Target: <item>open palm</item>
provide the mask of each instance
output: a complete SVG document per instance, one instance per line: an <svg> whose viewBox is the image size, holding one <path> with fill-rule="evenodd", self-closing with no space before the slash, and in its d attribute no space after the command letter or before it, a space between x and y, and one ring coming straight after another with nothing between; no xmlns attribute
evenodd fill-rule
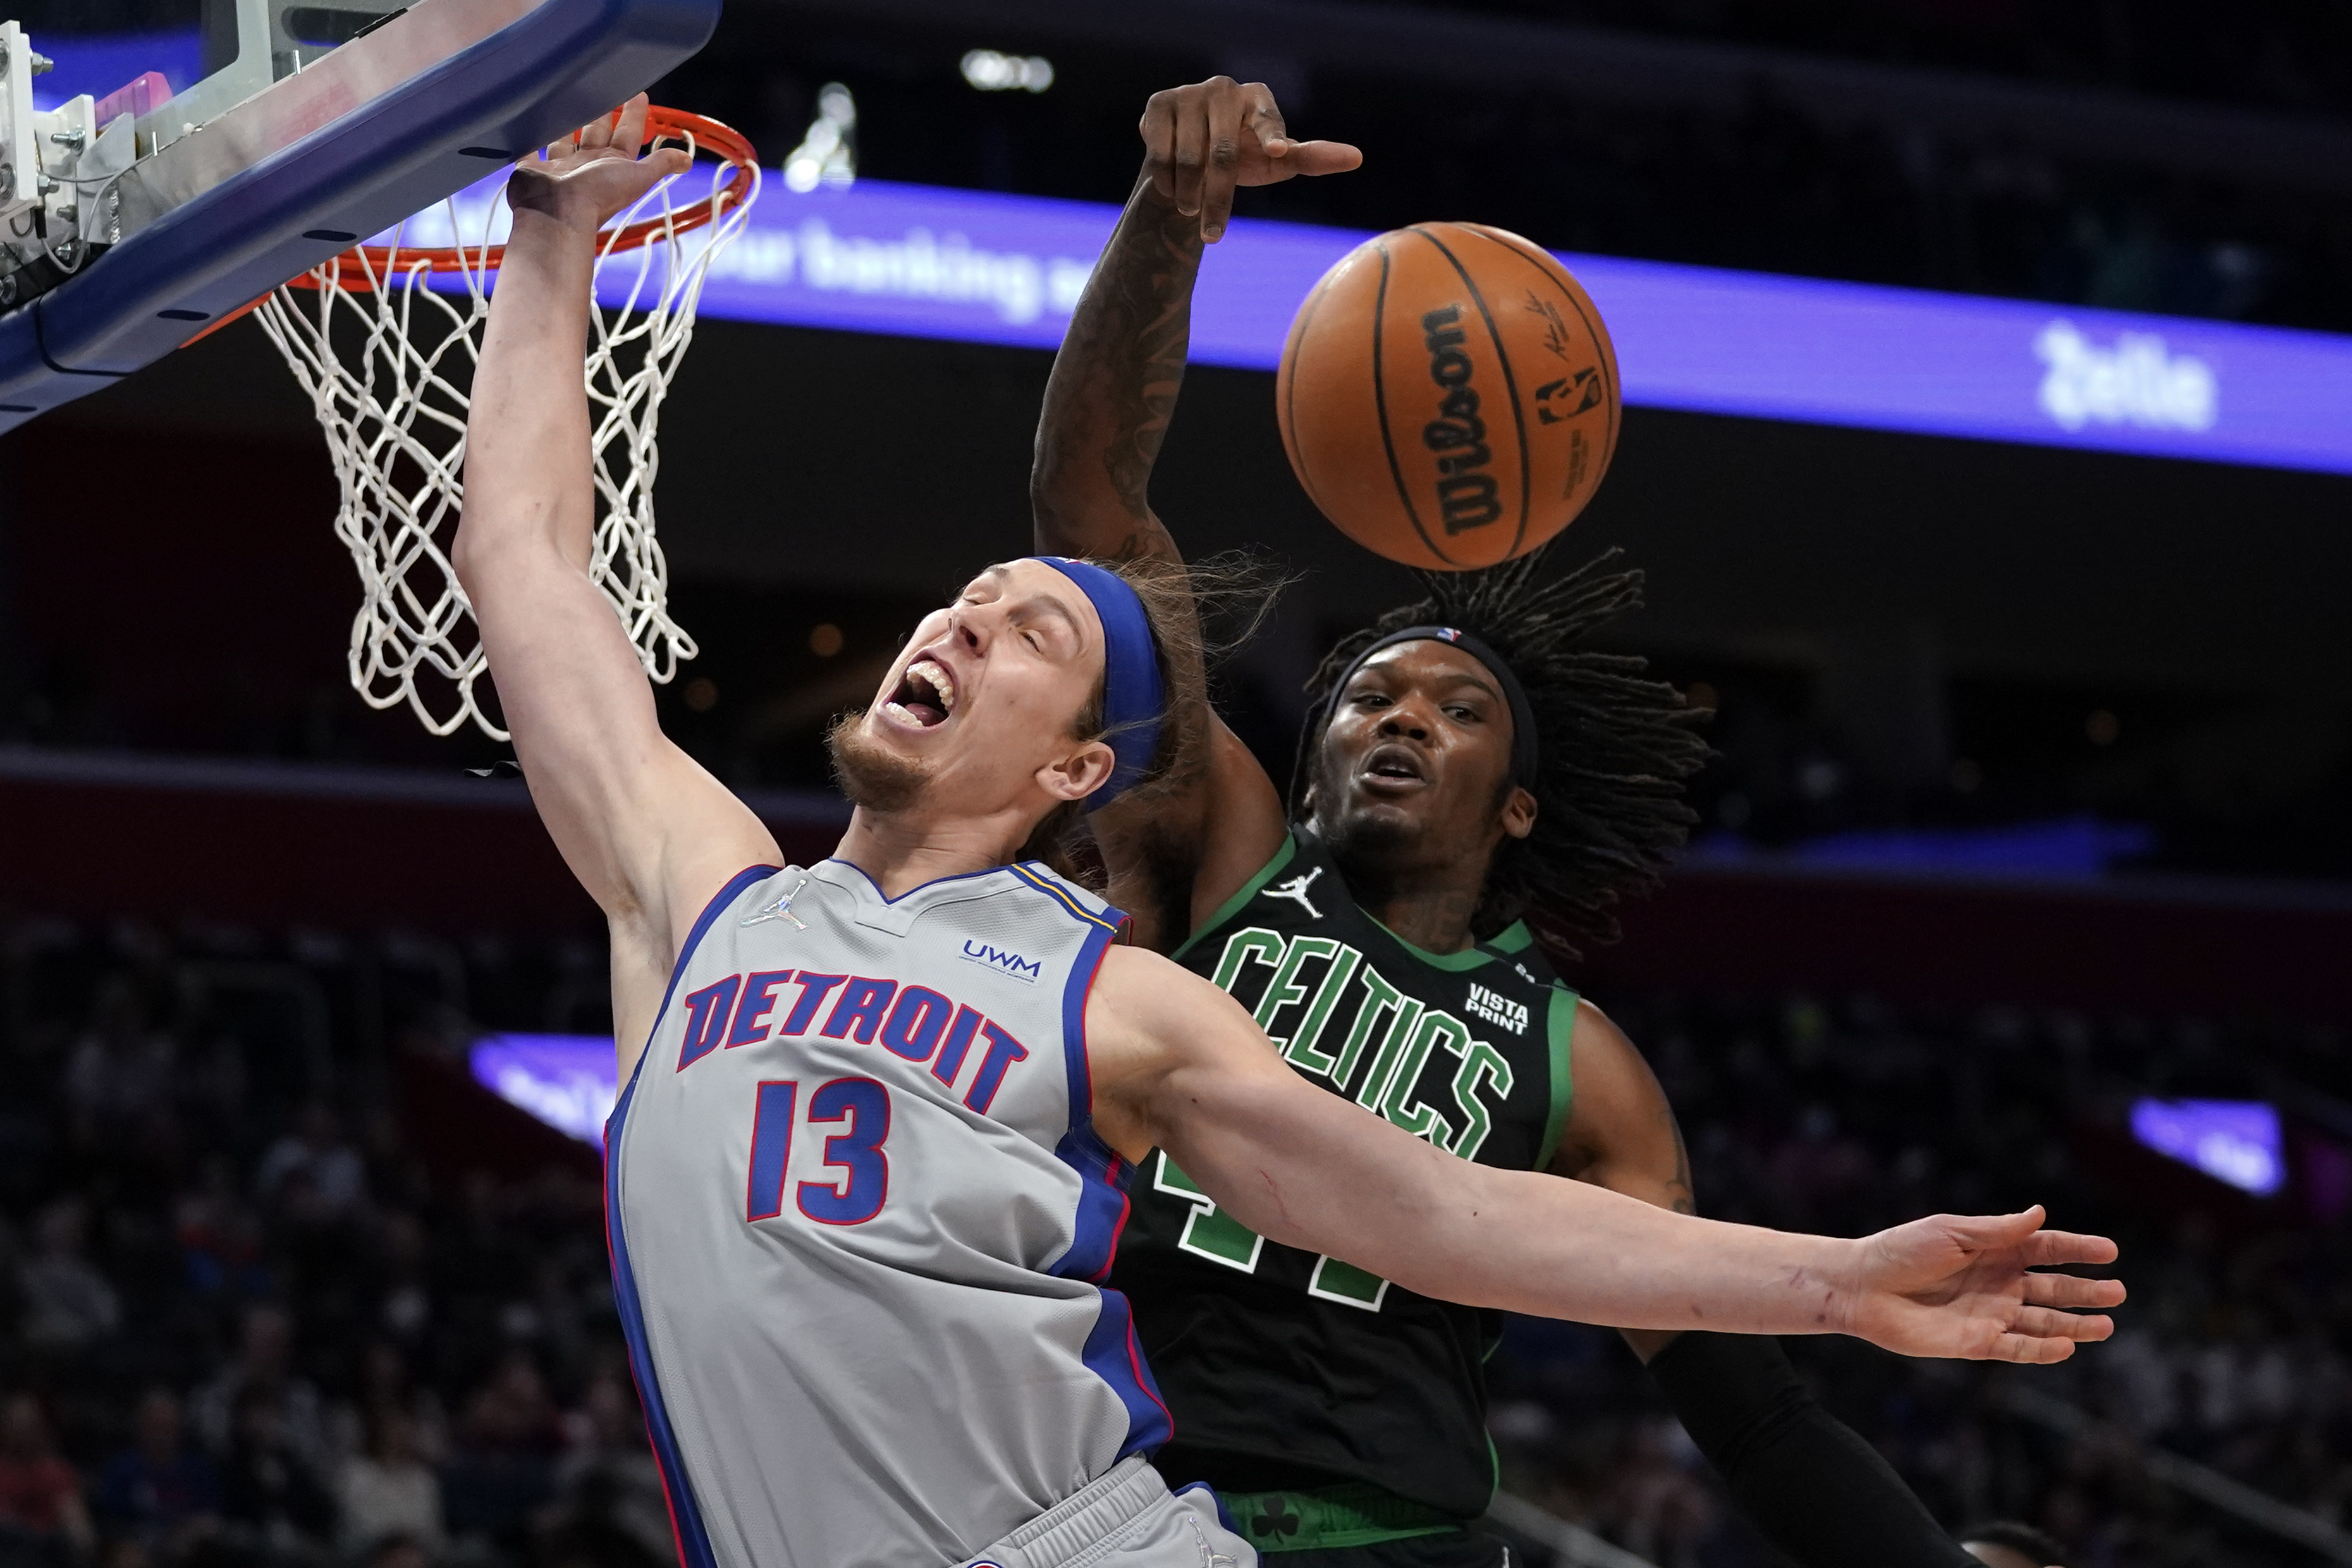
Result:
<svg viewBox="0 0 2352 1568"><path fill-rule="evenodd" d="M1865 1237L1852 1331L1883 1347L1910 1355L2051 1363L2067 1359L2077 1343L2105 1340L2113 1333L2112 1319L2075 1309L2114 1307L2126 1298L2120 1281L2033 1271L2059 1264L2109 1264L2117 1252L2107 1238L2041 1229L2043 1212L2039 1206L2017 1215L1990 1218L1930 1216Z"/></svg>
<svg viewBox="0 0 2352 1568"><path fill-rule="evenodd" d="M611 115L603 117L517 166L507 188L511 207L545 213L570 226L596 229L640 199L660 181L687 170L691 157L681 148L662 148L640 158L647 116L647 98L641 92Z"/></svg>

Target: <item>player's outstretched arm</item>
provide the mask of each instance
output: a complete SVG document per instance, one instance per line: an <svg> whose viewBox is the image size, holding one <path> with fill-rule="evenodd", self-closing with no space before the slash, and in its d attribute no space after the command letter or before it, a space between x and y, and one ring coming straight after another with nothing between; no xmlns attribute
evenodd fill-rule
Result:
<svg viewBox="0 0 2352 1568"><path fill-rule="evenodd" d="M1037 435L1031 485L1035 548L1045 552L1117 560L1181 560L1177 545L1148 501L1149 481L1182 386L1192 297L1203 247L1223 234L1235 186L1342 171L1361 162L1352 146L1291 140L1269 89L1221 77L1153 95L1139 125L1147 157L1136 187L1076 308L1051 375ZM1279 850L1287 828L1278 792L1246 748L1212 712L1198 728L1206 738L1203 765L1185 769L1183 787L1113 805L1093 819L1116 900L1137 913L1139 941L1164 951L1174 947Z"/></svg>
<svg viewBox="0 0 2352 1568"><path fill-rule="evenodd" d="M596 232L605 220L686 164L686 153L667 149L639 159L646 108L643 97L517 169L508 188L515 222L495 291L468 416L464 510L454 552L534 802L567 863L605 912L613 929L615 1021L625 1077L648 1029L677 948L702 906L737 869L778 857L773 840L754 815L661 734L646 676L612 605L588 577L593 516L591 435L583 365Z"/></svg>
<svg viewBox="0 0 2352 1568"><path fill-rule="evenodd" d="M1187 355L1191 301L1204 244L1222 237L1237 187L1349 170L1360 163L1360 153L1342 143L1291 140L1270 89L1222 76L1152 95L1139 126L1147 158L1127 206L1080 299L1052 372L1037 436L1031 484L1036 547L1043 552L1096 558L1181 557L1175 543L1148 503L1148 483L1181 392Z"/></svg>
<svg viewBox="0 0 2352 1568"><path fill-rule="evenodd" d="M1846 1332L1907 1354L2050 1363L2112 1332L2112 1321L2069 1309L2115 1306L2124 1298L2120 1283L2034 1271L2044 1266L2112 1261L2116 1248L2105 1238L2042 1230L2041 1210L1998 1217L1935 1216L1854 1241L1780 1232L1678 1215L1595 1185L1463 1162L1300 1079L1286 1066L1238 1004L1206 982L1147 952L1115 948L1107 955L1086 1015L1097 1130L1129 1158L1163 1146L1208 1195L1249 1228L1279 1242L1341 1258L1423 1294L1475 1305L1622 1327L1775 1334Z"/></svg>

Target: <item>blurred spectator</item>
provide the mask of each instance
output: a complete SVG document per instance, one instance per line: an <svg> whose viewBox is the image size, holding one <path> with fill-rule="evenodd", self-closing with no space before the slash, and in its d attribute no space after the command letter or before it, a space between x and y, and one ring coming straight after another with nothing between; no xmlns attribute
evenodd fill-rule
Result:
<svg viewBox="0 0 2352 1568"><path fill-rule="evenodd" d="M241 1391L233 1408L233 1435L222 1476L223 1511L233 1542L241 1553L268 1563L299 1562L319 1556L333 1530L335 1502L315 1468L290 1439L280 1391L254 1384Z"/></svg>
<svg viewBox="0 0 2352 1568"><path fill-rule="evenodd" d="M322 1216L347 1217L366 1202L366 1167L358 1151L343 1139L340 1121L332 1109L322 1101L313 1100L302 1108L296 1131L278 1140L266 1152L256 1173L256 1192L266 1200L281 1197L281 1189L293 1180L307 1184L306 1198Z"/></svg>
<svg viewBox="0 0 2352 1568"><path fill-rule="evenodd" d="M1605 1510L1612 1534L1634 1552L1664 1568L1697 1568L1717 1510L1715 1500L1697 1476L1706 1462L1678 1423L1669 1419L1651 1421L1636 1428L1628 1455L1612 1480Z"/></svg>
<svg viewBox="0 0 2352 1568"><path fill-rule="evenodd" d="M512 1352L471 1397L460 1424L457 1445L444 1470L443 1496L449 1532L454 1537L474 1537L518 1550L538 1511L552 1498L554 1476L551 1459L557 1438L555 1411L538 1370L524 1353Z"/></svg>
<svg viewBox="0 0 2352 1568"><path fill-rule="evenodd" d="M262 1266L262 1224L238 1194L228 1160L215 1154L203 1161L201 1184L183 1192L174 1202L173 1228L189 1286L200 1292L257 1294L267 1289L267 1271Z"/></svg>
<svg viewBox="0 0 2352 1568"><path fill-rule="evenodd" d="M388 1540L408 1540L430 1555L438 1555L445 1542L439 1481L422 1458L415 1421L396 1405L378 1405L367 1416L368 1438L362 1452L346 1462L340 1478L341 1540L346 1552L355 1557L365 1557Z"/></svg>
<svg viewBox="0 0 2352 1568"><path fill-rule="evenodd" d="M87 1558L96 1539L73 1467L56 1453L46 1415L34 1397L19 1393L0 1405L0 1554L13 1565L57 1564Z"/></svg>
<svg viewBox="0 0 2352 1568"><path fill-rule="evenodd" d="M273 1408L287 1442L314 1470L323 1463L328 1451L321 1403L315 1386L293 1370L293 1322L287 1310L273 1305L258 1304L245 1312L239 1356L195 1394L192 1402L193 1422L207 1447L220 1455L233 1447L236 1410L250 1396L260 1397Z"/></svg>
<svg viewBox="0 0 2352 1568"><path fill-rule="evenodd" d="M217 1526L220 1503L218 1477L208 1458L185 1446L181 1403L168 1389L156 1387L143 1394L135 1415L132 1446L115 1455L100 1471L96 1496L99 1511L111 1532L139 1540L152 1557L174 1562Z"/></svg>
<svg viewBox="0 0 2352 1568"><path fill-rule="evenodd" d="M448 1447L446 1423L442 1405L431 1388L415 1384L399 1346L379 1339L369 1344L359 1358L352 1401L335 1411L333 1436L336 1451L347 1455L363 1451L368 1440L367 1424L379 1412L394 1412L407 1418L410 1439L419 1458L427 1466L437 1466L446 1458Z"/></svg>
<svg viewBox="0 0 2352 1568"><path fill-rule="evenodd" d="M615 1532L627 1539L653 1563L667 1563L676 1552L660 1472L645 1436L644 1418L633 1393L616 1370L605 1368L591 1381L579 1408L565 1418L570 1444L555 1470L562 1526L577 1531Z"/></svg>
<svg viewBox="0 0 2352 1568"><path fill-rule="evenodd" d="M112 1333L121 1321L121 1302L108 1280L83 1257L89 1212L79 1198L64 1198L50 1205L41 1213L36 1253L21 1268L18 1286L24 1300L23 1335L29 1347L50 1352L78 1352Z"/></svg>
<svg viewBox="0 0 2352 1568"><path fill-rule="evenodd" d="M67 1100L86 1142L106 1129L140 1121L169 1100L175 1047L170 1035L151 1026L137 982L126 973L112 977L100 988L90 1027L75 1045L66 1065L64 1087Z"/></svg>
<svg viewBox="0 0 2352 1568"><path fill-rule="evenodd" d="M434 1322L434 1303L430 1268L430 1247L425 1225L416 1215L403 1211L384 1214L377 1229L378 1262L382 1276L382 1294L376 1309L377 1327L401 1343L414 1345L423 1339Z"/></svg>

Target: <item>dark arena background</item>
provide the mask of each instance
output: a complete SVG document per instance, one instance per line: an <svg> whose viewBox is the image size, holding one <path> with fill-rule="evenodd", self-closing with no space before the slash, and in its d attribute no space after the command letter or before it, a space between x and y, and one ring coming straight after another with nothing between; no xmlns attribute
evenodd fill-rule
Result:
<svg viewBox="0 0 2352 1568"><path fill-rule="evenodd" d="M1274 86L1297 132L1360 144L1360 174L1242 193L1243 217L1350 231L1475 217L1576 255L1895 289L1923 322L1988 301L2207 374L2206 405L2095 409L2039 431L1872 414L1870 387L1838 384L1839 344L1746 366L1751 392L1643 396L1634 342L1621 335L1630 401L1614 469L1559 555L1620 546L1648 573L1648 608L1614 634L1713 711L1698 833L1673 877L1570 973L1648 1054L1688 1132L1702 1213L1851 1236L1924 1212L2052 1205L2055 1224L2116 1236L2133 1292L2114 1341L2054 1369L1903 1362L1853 1341L1790 1342L1822 1400L1881 1448L1947 1526L2016 1518L2053 1533L2082 1568L2294 1568L2352 1557L2352 14L2276 3L1491 0L1371 5L1332 0L732 0L717 39L653 96L737 124L761 150L772 203L902 195L1107 230L1139 163L1135 121L1150 91L1223 71ZM332 528L338 488L306 400L250 320L0 439L0 1568L655 1568L674 1555L622 1348L603 1244L595 1086L563 1076L565 1041L610 1036L602 931L489 741L364 707L343 668L357 586ZM848 288L767 318L709 310L663 417L658 508L677 616L703 650L658 697L668 731L766 816L795 858L824 856L844 816L826 789L824 726L866 698L909 625L979 563L1026 550L1029 444L1072 280L1047 268L969 329ZM1515 1323L1490 1368L1498 1468L1528 1561L1720 1568L1774 1563L1613 1332ZM1276 620L1217 674L1237 729L1286 777L1304 679L1328 642L1412 590L1315 514L1280 451L1269 360L1197 352L1153 500L1192 552L1248 544L1303 575ZM194 0L31 0L16 15L63 68L134 37L198 37ZM2319 405L2299 447L2221 447L2242 366L2283 343L2318 366L2279 406ZM2021 408L2058 359L2021 336ZM1246 269L1247 223L1204 267ZM971 193L1097 204L971 206ZM806 223L775 217L815 279Z"/></svg>

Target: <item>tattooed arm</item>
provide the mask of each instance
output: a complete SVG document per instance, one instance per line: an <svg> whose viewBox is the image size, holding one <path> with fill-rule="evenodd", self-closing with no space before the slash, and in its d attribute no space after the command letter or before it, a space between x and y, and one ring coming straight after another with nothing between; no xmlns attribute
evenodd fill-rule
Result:
<svg viewBox="0 0 2352 1568"><path fill-rule="evenodd" d="M1051 375L1036 440L1032 485L1035 547L1042 552L1110 559L1181 561L1176 543L1148 501L1149 481L1181 391L1187 353L1192 296L1204 246L1223 235L1235 187L1354 168L1361 158L1352 146L1291 140L1268 89L1223 78L1153 95L1139 127L1148 155L1133 193L1076 308ZM1174 791L1113 805L1092 819L1118 903L1136 914L1139 942L1171 951L1278 850L1287 829L1277 791L1247 750L1213 713L1202 726L1204 754Z"/></svg>
<svg viewBox="0 0 2352 1568"><path fill-rule="evenodd" d="M1035 546L1043 552L1120 560L1152 557L1181 561L1181 552L1147 500L1149 479L1181 391L1187 353L1192 294L1203 247L1199 215L1181 213L1145 174L1139 182L1075 311L1051 374L1035 442L1031 487Z"/></svg>
<svg viewBox="0 0 2352 1568"><path fill-rule="evenodd" d="M1339 143L1292 141L1268 89L1223 78L1154 94L1139 126L1147 155L1135 189L1076 308L1049 382L1036 442L1031 488L1037 549L1050 552L1114 559L1181 556L1148 503L1148 481L1181 392L1188 344L1192 295L1204 245L1223 237L1237 186L1350 170L1361 163L1358 150Z"/></svg>

